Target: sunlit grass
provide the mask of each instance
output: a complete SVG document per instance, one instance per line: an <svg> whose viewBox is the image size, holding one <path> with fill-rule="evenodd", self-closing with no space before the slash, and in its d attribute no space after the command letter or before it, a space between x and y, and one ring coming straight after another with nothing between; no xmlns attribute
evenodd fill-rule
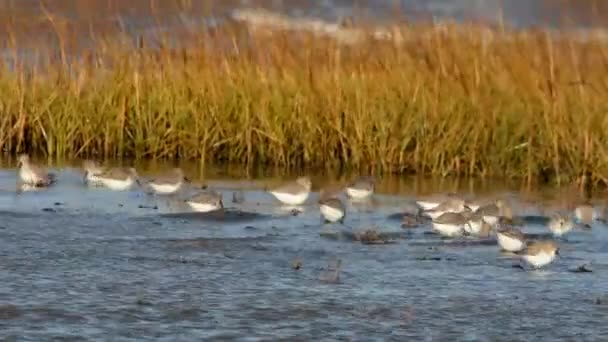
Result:
<svg viewBox="0 0 608 342"><path fill-rule="evenodd" d="M0 146L14 153L24 150L56 157L141 158L176 158L296 168L349 168L368 172L417 173L535 178L540 176L557 181L571 181L589 174L594 183L608 181L608 77L608 43L600 38L553 37L542 31L516 32L490 29L475 25L432 26L424 25L400 27L402 43L367 41L360 44L343 46L330 39L301 34L275 32L271 35L248 32L239 26L228 25L214 30L188 31L186 48L170 48L171 37L152 42L113 35L98 35L92 46L69 53L37 51L37 63L29 63L15 52L0 69Z"/></svg>

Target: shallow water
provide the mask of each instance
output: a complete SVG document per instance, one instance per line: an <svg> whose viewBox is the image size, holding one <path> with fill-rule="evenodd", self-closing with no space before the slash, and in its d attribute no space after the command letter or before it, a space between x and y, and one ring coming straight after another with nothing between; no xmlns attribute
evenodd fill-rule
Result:
<svg viewBox="0 0 608 342"><path fill-rule="evenodd" d="M84 187L77 169L61 168L58 185L46 190L14 194L15 169L0 170L0 271L0 337L13 337L20 341L40 341L55 338L81 340L265 340L505 340L555 339L600 340L608 334L605 318L608 313L608 263L608 227L597 223L591 231L576 231L560 242L562 257L543 271L521 271L512 257L499 254L497 246L490 242L440 240L425 225L405 232L391 215L403 211L406 203L416 193L460 189L490 196L493 188L501 194L510 186L502 184L418 182L405 178L383 178L373 204L348 203L349 213L344 226L321 225L314 192L298 217L283 209L263 189L264 185L275 184L277 179L232 180L221 172L210 172L204 183L224 193L225 203L232 214L237 210L261 215L247 220L234 219L214 220L175 214L185 210L176 199L152 197L135 190L122 193ZM348 233L372 226L397 238L393 245L365 245L348 238ZM343 262L339 283L323 281L324 274L337 257ZM246 188L243 205L231 203L231 193L235 188ZM592 262L594 273L575 273L571 270L586 262ZM546 228L531 223L524 228L529 233L544 233ZM555 191L546 188L538 198L548 204ZM538 215L540 206L526 205L521 214ZM303 262L299 270L292 269L294 259ZM314 177L316 185L323 177Z"/></svg>

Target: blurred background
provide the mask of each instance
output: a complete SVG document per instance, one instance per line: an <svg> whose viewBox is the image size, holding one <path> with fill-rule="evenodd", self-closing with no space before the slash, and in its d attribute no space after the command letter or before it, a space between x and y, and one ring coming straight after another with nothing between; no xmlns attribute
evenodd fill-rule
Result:
<svg viewBox="0 0 608 342"><path fill-rule="evenodd" d="M565 0L405 0L322 0L316 1L294 0L224 0L220 1L202 0L42 0L0 0L0 47L3 55L31 49L56 48L61 45L63 49L70 49L66 45L85 47L94 45L100 38L119 33L132 37L157 37L160 33L179 39L181 32L191 32L215 26L226 21L235 10L260 8L291 17L317 18L332 22L351 17L379 24L388 24L392 22L410 22L465 21L490 25L500 24L516 28L547 27L554 29L577 29L604 28L608 14L608 1L594 0L569 1Z"/></svg>
<svg viewBox="0 0 608 342"><path fill-rule="evenodd" d="M202 0L135 0L129 1L113 0L0 0L0 19L5 33L14 29L27 27L31 30L38 24L43 26L51 14L57 20L67 20L73 25L79 25L86 31L118 26L125 30L170 29L172 25L182 24L195 25L213 24L224 20L234 9L253 8L262 8L293 16L319 17L328 20L334 20L349 16L363 17L376 21L406 20L415 21L450 19L461 21L480 21L488 23L496 23L500 21L519 28L538 26L587 28L592 27L603 27L608 16L608 1L594 0L579 0L575 1L559 0L352 0L320 0L316 1L294 0L224 0L220 1Z"/></svg>

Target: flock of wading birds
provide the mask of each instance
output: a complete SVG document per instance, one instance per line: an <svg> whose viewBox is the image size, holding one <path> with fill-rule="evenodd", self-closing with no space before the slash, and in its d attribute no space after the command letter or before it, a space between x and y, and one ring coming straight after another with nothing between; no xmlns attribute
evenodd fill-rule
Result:
<svg viewBox="0 0 608 342"><path fill-rule="evenodd" d="M495 233L498 244L503 251L514 253L534 269L549 265L559 254L559 247L555 239L529 240L519 227L523 226L514 219L512 209L505 200L499 200L487 203L465 200L453 194L445 194L416 199L416 213L404 213L402 227L407 228L420 226L425 220L431 222L432 229L443 237L456 237L464 235L486 238ZM118 191L128 190L137 185L156 195L169 195L177 193L189 181L181 169L176 168L165 174L142 182L134 168L106 168L93 161L88 160L83 163L84 183L90 186L99 186ZM548 228L555 238L560 238L577 226L589 228L592 222L599 219L594 207L590 204L586 203L575 208L573 217L559 213L553 214L548 222ZM56 180L55 176L43 167L32 163L27 155L20 155L18 159L19 166L18 185L38 188L51 186ZM305 176L267 191L285 205L296 206L302 205L308 198L311 191L312 183L310 178ZM322 191L318 203L322 219L327 223L344 223L347 208L339 197L340 191ZM207 189L202 189L183 201L195 212L209 212L224 209L221 193ZM375 182L374 177L361 177L343 189L347 197L353 200L367 200L374 194Z"/></svg>

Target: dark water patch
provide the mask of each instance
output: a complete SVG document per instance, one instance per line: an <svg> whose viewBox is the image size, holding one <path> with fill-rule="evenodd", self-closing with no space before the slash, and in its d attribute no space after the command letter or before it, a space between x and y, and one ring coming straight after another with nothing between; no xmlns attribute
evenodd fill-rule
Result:
<svg viewBox="0 0 608 342"><path fill-rule="evenodd" d="M415 260L420 261L454 261L458 259L454 257L444 256L422 256L420 257L416 257Z"/></svg>
<svg viewBox="0 0 608 342"><path fill-rule="evenodd" d="M82 324L87 322L88 318L81 314L67 309L49 306L34 306L26 310L26 314L34 321L46 322L53 321L57 321L68 324L77 323Z"/></svg>
<svg viewBox="0 0 608 342"><path fill-rule="evenodd" d="M142 205L138 205L138 208L141 209L146 209L157 210L160 208L156 205L152 206Z"/></svg>
<svg viewBox="0 0 608 342"><path fill-rule="evenodd" d="M161 214L158 216L165 218L188 220L194 220L214 222L235 223L251 222L253 220L270 219L272 216L255 212L251 212L238 210L215 210L217 211L205 212L195 212L173 213Z"/></svg>
<svg viewBox="0 0 608 342"><path fill-rule="evenodd" d="M50 340L52 341L63 342L77 342L81 341L86 340L83 336L80 335L68 334L63 335L59 334L55 334L50 336Z"/></svg>
<svg viewBox="0 0 608 342"><path fill-rule="evenodd" d="M0 210L0 220L1 218L8 219L6 218L19 219L33 219L38 218L42 215L41 214L32 212L28 212L10 211Z"/></svg>
<svg viewBox="0 0 608 342"><path fill-rule="evenodd" d="M539 240L550 239L554 237L552 233L546 232L542 232L544 233L524 233L524 235L526 239L535 240ZM566 240L561 240L564 241Z"/></svg>
<svg viewBox="0 0 608 342"><path fill-rule="evenodd" d="M550 219L550 218L546 216L536 215L528 215L524 216L519 216L514 218L514 220L518 221L525 224L546 225L547 225Z"/></svg>
<svg viewBox="0 0 608 342"><path fill-rule="evenodd" d="M387 219L390 220L400 221L403 220L404 216L407 217L417 218L421 220L427 221L431 221L431 219L427 217L422 216L418 216L407 212L401 212L397 213L388 214Z"/></svg>
<svg viewBox="0 0 608 342"><path fill-rule="evenodd" d="M593 271L593 269L591 265L589 264L583 264L573 269L571 269L571 272L578 273L592 273Z"/></svg>
<svg viewBox="0 0 608 342"><path fill-rule="evenodd" d="M601 305L606 307L607 309L608 307L608 295L603 295L595 298L594 303L597 305Z"/></svg>
<svg viewBox="0 0 608 342"><path fill-rule="evenodd" d="M372 244L375 240L379 243L395 243L399 239L404 239L408 237L408 233L401 231L381 231L377 232L367 231L355 231L348 229L329 230L325 229L320 232L319 235L325 239L339 241L352 241L368 243Z"/></svg>
<svg viewBox="0 0 608 342"><path fill-rule="evenodd" d="M418 228L430 224L433 220L429 217L405 212L401 213L396 213L388 215L387 219L390 221L398 221L401 223L401 227L405 229L409 229Z"/></svg>
<svg viewBox="0 0 608 342"><path fill-rule="evenodd" d="M165 316L165 318L171 321L197 321L201 318L201 314L205 312L200 306L192 303L176 303L176 304L165 306L162 310Z"/></svg>
<svg viewBox="0 0 608 342"><path fill-rule="evenodd" d="M20 309L15 305L9 304L1 304L0 307L0 320L4 320L15 319L21 317L22 314Z"/></svg>
<svg viewBox="0 0 608 342"><path fill-rule="evenodd" d="M184 256L168 257L141 256L135 256L131 257L127 257L130 262L138 262L147 263L151 262L158 263L166 265L173 264L186 264L200 266L205 266L209 265L209 262L202 261Z"/></svg>
<svg viewBox="0 0 608 342"><path fill-rule="evenodd" d="M170 239L166 241L169 247L175 248L216 249L224 249L244 246L262 242L272 242L274 237L272 236L258 236L254 237L246 237L224 238L205 238L183 239Z"/></svg>
<svg viewBox="0 0 608 342"><path fill-rule="evenodd" d="M461 239L444 239L433 241L418 241L408 242L408 246L427 247L454 247L458 248L463 247L489 246L497 246L497 240L492 238L484 239L471 239L463 238Z"/></svg>

